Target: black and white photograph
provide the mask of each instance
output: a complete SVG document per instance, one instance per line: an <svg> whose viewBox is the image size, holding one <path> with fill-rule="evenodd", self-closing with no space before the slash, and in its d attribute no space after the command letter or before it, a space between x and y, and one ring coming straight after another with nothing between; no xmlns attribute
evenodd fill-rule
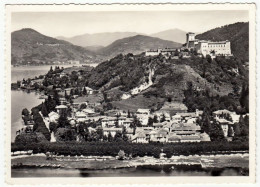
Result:
<svg viewBox="0 0 260 187"><path fill-rule="evenodd" d="M123 5L109 5L98 8L102 5L33 5L7 6L7 63L9 67L7 71L7 99L9 103L6 140L8 141L9 167L7 174L10 180L28 181L37 178L45 179L78 178L98 179L102 177L115 178L143 177L147 180L164 177L168 180L181 178L193 180L189 177L203 177L221 182L223 177L230 177L239 181L253 181L255 176L255 61L255 4L249 4L224 4L192 6L188 4L171 5Z"/></svg>

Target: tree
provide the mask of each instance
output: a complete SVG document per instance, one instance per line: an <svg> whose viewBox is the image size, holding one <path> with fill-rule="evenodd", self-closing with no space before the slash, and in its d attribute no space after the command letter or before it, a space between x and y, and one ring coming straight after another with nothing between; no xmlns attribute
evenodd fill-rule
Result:
<svg viewBox="0 0 260 187"><path fill-rule="evenodd" d="M82 109L86 109L87 105L84 103L83 102L80 106L81 111Z"/></svg>
<svg viewBox="0 0 260 187"><path fill-rule="evenodd" d="M50 133L54 132L55 133L57 129L57 125L58 126L55 122L51 122L50 121L49 126Z"/></svg>
<svg viewBox="0 0 260 187"><path fill-rule="evenodd" d="M140 121L137 117L138 116L134 116L133 123L133 125L131 126L136 127L141 127L142 125Z"/></svg>
<svg viewBox="0 0 260 187"><path fill-rule="evenodd" d="M122 137L123 141L128 141L128 138L126 134L126 128L124 126L122 132Z"/></svg>
<svg viewBox="0 0 260 187"><path fill-rule="evenodd" d="M74 129L62 128L58 128L55 134L57 142L58 141L75 141L76 139L76 135Z"/></svg>
<svg viewBox="0 0 260 187"><path fill-rule="evenodd" d="M249 122L248 124L249 121L247 119L243 118L242 114L239 119L239 125L241 132L241 134L239 135L246 137L250 136L249 135Z"/></svg>
<svg viewBox="0 0 260 187"><path fill-rule="evenodd" d="M122 150L121 149L118 153L118 160L124 160L125 158L125 152Z"/></svg>
<svg viewBox="0 0 260 187"><path fill-rule="evenodd" d="M157 115L154 115L153 122L154 123L158 123L159 122L158 119Z"/></svg>
<svg viewBox="0 0 260 187"><path fill-rule="evenodd" d="M96 132L97 132L98 139L97 137L98 141L99 140L103 139L103 129L102 128L98 128Z"/></svg>
<svg viewBox="0 0 260 187"><path fill-rule="evenodd" d="M29 116L29 110L26 108L25 107L22 111L22 115L27 116Z"/></svg>
<svg viewBox="0 0 260 187"><path fill-rule="evenodd" d="M72 88L70 91L70 96L73 96L74 94L74 90Z"/></svg>
<svg viewBox="0 0 260 187"><path fill-rule="evenodd" d="M121 142L123 140L122 137L122 133L119 131L117 131L114 137L114 141L117 142Z"/></svg>
<svg viewBox="0 0 260 187"><path fill-rule="evenodd" d="M174 56L179 56L179 52L177 48L174 53Z"/></svg>
<svg viewBox="0 0 260 187"><path fill-rule="evenodd" d="M220 125L220 124L217 123L216 120L213 120L213 123L211 124L210 135L209 133L211 141L221 141L225 140L224 133Z"/></svg>
<svg viewBox="0 0 260 187"><path fill-rule="evenodd" d="M34 132L30 133L26 133L22 134L16 136L15 141L15 143L25 145L33 143L36 143L43 142L47 141L45 137L42 133L38 132Z"/></svg>
<svg viewBox="0 0 260 187"><path fill-rule="evenodd" d="M85 87L83 89L83 95L86 95L87 93L87 91Z"/></svg>
<svg viewBox="0 0 260 187"><path fill-rule="evenodd" d="M201 127L201 130L209 134L210 134L211 130L211 126L210 117L207 111L205 109L204 112L203 112L201 120L198 121L200 122L198 122Z"/></svg>
<svg viewBox="0 0 260 187"><path fill-rule="evenodd" d="M160 121L161 122L162 122L166 121L166 117L164 113Z"/></svg>
<svg viewBox="0 0 260 187"><path fill-rule="evenodd" d="M42 105L41 112L44 117L47 117L48 115L48 113L47 108L45 103L42 103Z"/></svg>
<svg viewBox="0 0 260 187"><path fill-rule="evenodd" d="M131 114L129 110L128 109L127 118L131 118Z"/></svg>
<svg viewBox="0 0 260 187"><path fill-rule="evenodd" d="M70 126L70 124L67 117L67 112L65 111L61 113L59 118L58 121L58 127L60 128L61 127L62 128Z"/></svg>
<svg viewBox="0 0 260 187"><path fill-rule="evenodd" d="M118 115L117 118L114 124L116 128L119 128L119 124Z"/></svg>
<svg viewBox="0 0 260 187"><path fill-rule="evenodd" d="M33 128L37 128L35 130L35 132L41 132L49 142L51 138L50 133L44 122L43 121L41 122L37 122L35 123L36 127Z"/></svg>
<svg viewBox="0 0 260 187"><path fill-rule="evenodd" d="M241 135L241 132L239 123L235 123L234 126L234 133L235 137L237 137Z"/></svg>
<svg viewBox="0 0 260 187"><path fill-rule="evenodd" d="M242 86L241 92L240 94L240 98L239 100L242 107L245 108L247 113L249 112L249 87L248 85L244 83Z"/></svg>
<svg viewBox="0 0 260 187"><path fill-rule="evenodd" d="M70 95L67 94L66 89L65 91L65 96L64 96L68 101L70 99Z"/></svg>
<svg viewBox="0 0 260 187"><path fill-rule="evenodd" d="M56 105L60 105L60 101L59 96L57 91L55 89L53 99L54 100Z"/></svg>
<svg viewBox="0 0 260 187"><path fill-rule="evenodd" d="M53 71L53 69L51 65L49 72L52 73Z"/></svg>
<svg viewBox="0 0 260 187"><path fill-rule="evenodd" d="M108 138L108 142L112 142L113 140L113 138L110 132L108 134L107 140Z"/></svg>
<svg viewBox="0 0 260 187"><path fill-rule="evenodd" d="M212 59L210 55L206 55L207 62L210 63L212 62Z"/></svg>
<svg viewBox="0 0 260 187"><path fill-rule="evenodd" d="M45 101L45 102L47 109L48 112L54 111L56 106L56 102L52 99L50 95L49 94L47 101Z"/></svg>
<svg viewBox="0 0 260 187"><path fill-rule="evenodd" d="M228 127L228 137L232 137L234 133L233 129L230 124Z"/></svg>
<svg viewBox="0 0 260 187"><path fill-rule="evenodd" d="M236 97L239 93L239 86L236 84L234 84L232 88L233 88L233 92Z"/></svg>
<svg viewBox="0 0 260 187"><path fill-rule="evenodd" d="M148 118L148 122L147 126L152 127L153 125L153 121L154 121L152 117L150 117Z"/></svg>

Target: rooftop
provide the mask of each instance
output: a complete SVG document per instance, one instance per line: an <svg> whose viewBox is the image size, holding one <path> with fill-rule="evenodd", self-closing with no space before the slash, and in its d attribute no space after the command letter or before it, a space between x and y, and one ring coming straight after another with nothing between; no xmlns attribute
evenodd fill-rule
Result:
<svg viewBox="0 0 260 187"><path fill-rule="evenodd" d="M138 108L137 113L150 113L150 109L139 109Z"/></svg>
<svg viewBox="0 0 260 187"><path fill-rule="evenodd" d="M59 105L54 108L58 109L67 109L68 107L64 105Z"/></svg>

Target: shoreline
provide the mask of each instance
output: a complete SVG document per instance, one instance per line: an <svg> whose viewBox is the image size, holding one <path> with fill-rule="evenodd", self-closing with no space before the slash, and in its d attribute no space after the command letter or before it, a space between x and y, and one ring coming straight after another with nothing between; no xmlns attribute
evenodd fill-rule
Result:
<svg viewBox="0 0 260 187"><path fill-rule="evenodd" d="M47 160L45 154L28 155L20 156L11 156L11 168L13 169L33 167L34 168L50 168L79 169L94 170L117 169L128 168L132 167L145 166L176 166L180 165L193 166L199 166L202 168L224 168L228 167L241 168L249 169L249 156L248 152L243 154L217 155L205 155L173 156L170 158L164 158L160 159L152 157L144 156L146 157L137 157L130 160L118 160L114 157L86 156L59 156L52 159Z"/></svg>

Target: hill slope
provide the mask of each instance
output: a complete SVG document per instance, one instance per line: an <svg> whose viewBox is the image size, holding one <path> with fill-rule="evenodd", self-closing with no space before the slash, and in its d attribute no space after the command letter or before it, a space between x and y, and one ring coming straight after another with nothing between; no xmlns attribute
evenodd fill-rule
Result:
<svg viewBox="0 0 260 187"><path fill-rule="evenodd" d="M70 38L62 37L58 37L56 38L61 39L69 42L75 45L82 46L82 47L91 46L106 46L119 39L121 39L123 38L137 35L139 33L133 32L118 32L108 33L108 32L106 33L87 34L86 34L75 36Z"/></svg>
<svg viewBox="0 0 260 187"><path fill-rule="evenodd" d="M110 45L99 50L98 51L99 54L106 56L109 58L115 57L117 55L121 53L124 54L132 53L134 54L138 54L150 49L159 48L165 48L167 47L172 48L176 48L181 46L181 44L175 42L164 40L157 38L148 36L140 35L136 35L136 36L124 38L116 41L111 44Z"/></svg>
<svg viewBox="0 0 260 187"><path fill-rule="evenodd" d="M239 23L236 23L213 29L201 34L197 35L196 38L199 39L217 41L229 40L231 43L231 50L234 56L240 58L241 60L248 61L249 57L249 23L237 22Z"/></svg>
<svg viewBox="0 0 260 187"><path fill-rule="evenodd" d="M202 110L206 106L211 107L216 106L222 108L233 105L238 102L237 97L231 96L238 93L233 90L239 90L244 82L248 82L248 73L240 62L233 59L218 58L209 63L206 59L197 57L193 59L182 59L178 60L170 59L166 59L162 56L147 57L142 54L138 55L126 54L128 55L119 55L106 62L101 63L88 74L85 78L89 87L105 92L108 100L115 106L124 109L128 108L133 110L139 107L146 108L162 109L169 108L176 108L185 101L189 110L193 112L196 108ZM192 94L192 99L186 98L185 91L188 87L188 82L192 83L192 86L195 91ZM151 79L153 83L144 89L140 89L135 95L132 91L148 84L151 70L154 72ZM121 97L131 92L132 97ZM213 96L213 99L208 99Z"/></svg>
<svg viewBox="0 0 260 187"><path fill-rule="evenodd" d="M11 34L11 46L12 64L18 64L30 62L48 62L59 61L78 60L82 62L89 62L98 57L94 53L83 48L62 40L58 40L54 38L46 36L32 29L21 29L23 30L16 31Z"/></svg>
<svg viewBox="0 0 260 187"><path fill-rule="evenodd" d="M150 36L159 38L164 40L175 41L173 42L183 43L181 44L185 43L186 39L186 32L179 29L172 29L164 31L156 33L155 33L151 35Z"/></svg>

